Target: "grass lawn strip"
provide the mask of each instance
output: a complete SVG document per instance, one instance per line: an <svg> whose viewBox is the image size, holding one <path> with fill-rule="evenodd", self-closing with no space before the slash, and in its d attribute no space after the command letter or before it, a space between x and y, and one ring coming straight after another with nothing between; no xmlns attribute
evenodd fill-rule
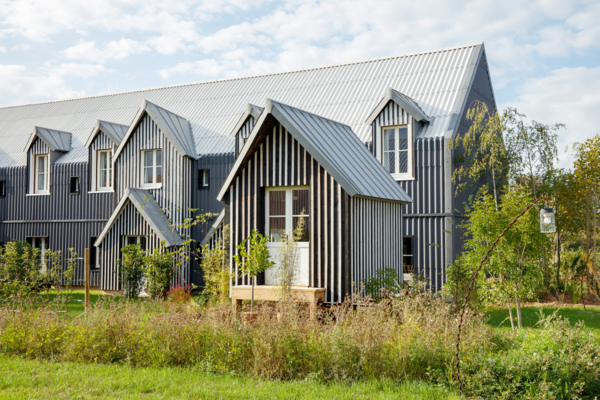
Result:
<svg viewBox="0 0 600 400"><path fill-rule="evenodd" d="M558 310L557 315L566 318L570 321L571 325L575 325L579 321L583 320L586 327L593 329L600 329L600 306L587 306L585 311L583 307L563 306L565 307L551 306L535 306L531 307L527 307L522 307L522 320L524 328L536 328L540 325L536 325L540 319L539 316L540 309L545 316L551 315ZM501 308L497 307L490 307L485 309L489 317L488 324L495 328L506 328L510 329L510 322L508 319L508 309L505 307ZM513 307L513 315L516 325L516 311Z"/></svg>
<svg viewBox="0 0 600 400"><path fill-rule="evenodd" d="M333 383L325 384L309 380L285 382L279 381L262 381L226 374L211 374L192 368L137 368L115 365L86 365L71 363L57 363L0 356L0 397L4 399L43 398L94 398L147 399L172 398L207 399L314 399L318 398L337 399L459 399L458 395L450 393L447 389L419 382L410 382L399 385L389 381L368 381L349 384Z"/></svg>

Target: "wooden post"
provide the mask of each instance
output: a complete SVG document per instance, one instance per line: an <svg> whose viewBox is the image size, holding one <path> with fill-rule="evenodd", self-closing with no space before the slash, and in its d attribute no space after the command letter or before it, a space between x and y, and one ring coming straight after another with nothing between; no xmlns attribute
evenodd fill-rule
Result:
<svg viewBox="0 0 600 400"><path fill-rule="evenodd" d="M85 292L85 300L84 307L85 305L85 310L87 313L89 306L89 287L90 271L90 267L89 263L90 261L89 252L89 248L85 248L84 253L84 260Z"/></svg>

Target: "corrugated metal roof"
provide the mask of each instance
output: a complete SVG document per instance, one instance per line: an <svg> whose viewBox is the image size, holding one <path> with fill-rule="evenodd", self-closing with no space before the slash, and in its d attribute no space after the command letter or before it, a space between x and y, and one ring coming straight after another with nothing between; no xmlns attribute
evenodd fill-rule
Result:
<svg viewBox="0 0 600 400"><path fill-rule="evenodd" d="M99 246L102 242L104 238L108 233L118 217L121 213L122 209L130 200L144 219L150 226L152 230L162 241L164 240L167 247L176 246L183 244L183 240L176 230L172 229L165 214L153 199L151 193L147 190L132 188L127 188L119 203L95 243L95 246Z"/></svg>
<svg viewBox="0 0 600 400"><path fill-rule="evenodd" d="M37 138L38 138L45 142L52 151L67 152L71 149L71 133L58 131L56 130L34 126L33 131L29 137L29 139L23 151L27 152L35 140Z"/></svg>
<svg viewBox="0 0 600 400"><path fill-rule="evenodd" d="M421 53L287 72L166 87L75 99L0 108L0 166L25 165L26 159L23 149L34 125L73 133L72 147L76 154L63 156L58 162L85 161L88 153L75 150L84 147L91 130L98 119L130 126L143 101L147 100L189 121L198 155L232 153L235 145L230 132L246 109L247 103L264 104L268 98L347 124L363 142L370 140L370 129L364 122L388 88L393 88L411 98L420 105L431 122L420 132L420 137L438 137L454 129L473 70L482 48L482 43Z"/></svg>
<svg viewBox="0 0 600 400"><path fill-rule="evenodd" d="M273 115L286 129L317 161L342 187L351 196L358 196L411 203L411 199L377 160L372 155L354 133L351 128L347 125L268 99L265 106L265 110L256 125L248 140L251 144L255 140L263 122L268 114ZM246 145L227 178L217 198L222 199L236 175L252 145Z"/></svg>

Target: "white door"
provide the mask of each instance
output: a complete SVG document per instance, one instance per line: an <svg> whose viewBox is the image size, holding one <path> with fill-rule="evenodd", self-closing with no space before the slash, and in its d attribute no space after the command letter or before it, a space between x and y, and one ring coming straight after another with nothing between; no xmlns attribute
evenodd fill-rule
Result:
<svg viewBox="0 0 600 400"><path fill-rule="evenodd" d="M310 193L308 187L277 187L266 189L266 234L271 237L271 241L268 245L272 261L276 263L265 272L265 284L270 285L282 285L284 271L282 269L287 254L287 264L294 267L292 284L296 286L309 286L310 245L309 240L309 205ZM283 239L292 235L297 228L297 240L294 244L292 249L285 250L286 245Z"/></svg>

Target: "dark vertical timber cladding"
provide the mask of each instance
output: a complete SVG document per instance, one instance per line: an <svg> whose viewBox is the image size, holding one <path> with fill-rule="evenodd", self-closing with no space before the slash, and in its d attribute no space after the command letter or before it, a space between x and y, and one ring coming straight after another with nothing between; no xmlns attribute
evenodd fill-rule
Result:
<svg viewBox="0 0 600 400"><path fill-rule="evenodd" d="M237 158L243 148L245 143L249 136L255 124L255 120L253 116L249 116L238 132L236 133L235 148L235 158Z"/></svg>
<svg viewBox="0 0 600 400"><path fill-rule="evenodd" d="M36 154L50 154L50 150L41 139L36 139L28 152L28 166L9 167L2 170L2 179L6 180L6 198L0 198L2 229L0 233L0 241L23 240L27 237L40 236L47 236L51 250L62 252L63 266L67 265L63 262L69 255L69 248L73 248L79 256L83 255L85 248L89 247L89 238L99 235L114 206L112 196L107 193L89 193L86 189L75 195L70 194L70 176L80 176L80 188L88 188L88 166L87 162L69 163L62 163L60 158L56 159L59 154L54 154L55 161L50 167L50 195L28 195L30 190L28 168L33 168L32 158ZM83 285L84 275L83 262L79 261L74 272L73 285Z"/></svg>
<svg viewBox="0 0 600 400"><path fill-rule="evenodd" d="M115 222L113 228L109 231L104 240L101 247L102 251L101 280L100 288L104 290L120 290L118 261L121 257L122 237L127 235L140 236L147 236L146 245L147 250L151 251L160 248L160 238L153 233L150 227L132 203L127 201L123 208L121 213Z"/></svg>
<svg viewBox="0 0 600 400"><path fill-rule="evenodd" d="M359 198L351 198L352 210L352 229L351 238L352 242L351 267L351 276L354 283L359 289L369 276L374 276L377 270L384 268L392 268L396 271L398 280L402 282L402 238L403 234L401 224L393 222L402 220L402 204L371 199Z"/></svg>
<svg viewBox="0 0 600 400"><path fill-rule="evenodd" d="M115 168L118 172L121 179L117 180L115 189L117 201L121 199L126 189L130 187L141 187L141 150L162 149L162 187L148 189L159 207L163 210L174 226L178 226L183 223L185 219L191 217L191 185L194 161L180 154L149 116L145 115L136 128L115 163ZM186 261L177 274L173 282L182 284L190 282L190 265ZM102 284L108 285L112 288L119 286L107 270L106 276L103 275ZM190 236L190 228L177 228L178 232L184 239ZM120 257L120 253L112 249L108 260L113 263ZM124 230L124 226L115 226L111 229L116 231L115 235ZM114 238L111 246L119 246Z"/></svg>
<svg viewBox="0 0 600 400"><path fill-rule="evenodd" d="M344 204L349 202L349 196L341 187L305 150L281 125L275 125L256 147L253 153L248 155L245 165L238 173L229 189L230 207L229 220L232 236L231 255L237 254L236 246L256 228L263 232L265 228L265 188L275 186L309 186L311 190L311 203L309 212L310 264L309 280L312 287L327 287L326 302L341 302L347 293L346 289L350 283L343 280L343 271L350 268L346 263L349 257L345 257L348 242L343 235L348 231L343 228ZM234 277L234 284L250 284L249 280L233 269Z"/></svg>
<svg viewBox="0 0 600 400"><path fill-rule="evenodd" d="M407 180L398 182L414 202L405 206L404 211L405 217L402 223L404 235L414 237L414 263L416 272L424 275L429 278L432 290L436 291L443 285L447 264L452 261L447 259L446 252L446 246L452 246L455 239L445 232L445 220L452 217L447 215L446 205L444 167L444 137L421 138L417 137L414 142L413 162L414 168L414 180ZM390 102L372 123L372 152L381 161L381 127L407 124L413 127L413 134L417 134L417 123L403 110L395 102Z"/></svg>

